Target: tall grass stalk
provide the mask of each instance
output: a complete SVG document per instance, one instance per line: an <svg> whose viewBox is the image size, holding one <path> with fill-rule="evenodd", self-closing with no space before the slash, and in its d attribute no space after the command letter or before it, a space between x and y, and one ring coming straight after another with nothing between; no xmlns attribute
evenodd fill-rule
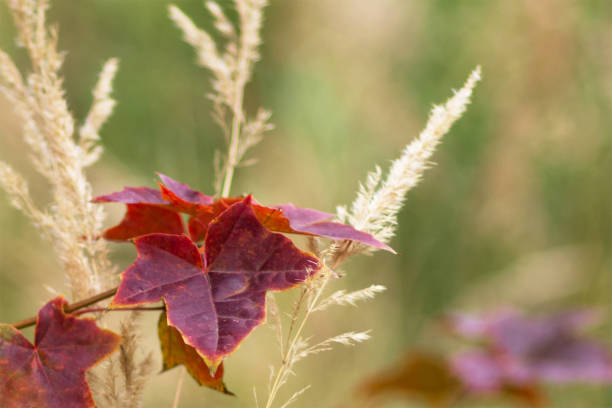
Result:
<svg viewBox="0 0 612 408"><path fill-rule="evenodd" d="M464 86L458 91L443 105L434 107L423 132L412 142L406 146L399 158L392 162L387 178L382 183L382 171L378 166L374 172L369 173L365 185L361 186L349 213L341 206L338 216L341 220L347 220L355 226L371 233L386 244L392 237L396 226L397 214L401 208L408 191L419 183L436 147L455 121L461 117L470 101L474 88L481 77L481 70L478 66L468 78ZM330 343L337 342L347 344L357 343L368 339L363 333L350 332L325 340L314 346L309 346L303 334L306 325L314 312L324 310L333 304L340 305L353 304L357 300L367 300L385 288L378 285L352 293L336 292L326 297L322 297L331 278L337 276L334 272L348 257L371 250L349 241L335 243L319 254L329 266L314 280L307 285L299 300L291 318L291 327L296 326L295 330L289 329L287 344L279 367L273 375L265 408L272 408L282 386L286 384L290 374L294 373L294 365L306 356L330 349ZM294 401L295 393L289 400ZM333 340L339 338L344 341Z"/></svg>

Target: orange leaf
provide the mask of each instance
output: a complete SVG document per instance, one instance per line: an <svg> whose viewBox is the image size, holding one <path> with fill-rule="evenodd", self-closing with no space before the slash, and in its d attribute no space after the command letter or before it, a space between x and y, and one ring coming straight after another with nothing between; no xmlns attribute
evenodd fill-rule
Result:
<svg viewBox="0 0 612 408"><path fill-rule="evenodd" d="M222 379L224 371L222 362L214 376L211 376L210 369L206 364L204 360L193 347L185 343L179 331L173 327L168 325L166 313L164 311L160 316L158 327L158 333L161 347L163 362L163 371L168 370L178 365L184 365L190 374L199 384L230 395L235 395L227 389Z"/></svg>

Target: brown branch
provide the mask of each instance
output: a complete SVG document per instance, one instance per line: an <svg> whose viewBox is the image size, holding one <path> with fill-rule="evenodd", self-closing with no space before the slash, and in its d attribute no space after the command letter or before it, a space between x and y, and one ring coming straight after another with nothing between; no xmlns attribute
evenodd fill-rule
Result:
<svg viewBox="0 0 612 408"><path fill-rule="evenodd" d="M70 304L65 307L65 312L70 313L74 311L91 305L115 295L119 287L116 287L100 293L74 303Z"/></svg>
<svg viewBox="0 0 612 408"><path fill-rule="evenodd" d="M81 309L113 296L116 294L118 287L116 287L100 293L74 303L67 305L64 309L65 313L70 313L77 310ZM19 329L25 328L36 324L36 316L11 324L14 328Z"/></svg>
<svg viewBox="0 0 612 408"><path fill-rule="evenodd" d="M142 306L138 307L133 307L111 308L113 309L105 308L92 308L80 310L72 313L70 313L74 316L89 313L107 312L130 311L161 311L165 310L165 306L161 306L145 307Z"/></svg>

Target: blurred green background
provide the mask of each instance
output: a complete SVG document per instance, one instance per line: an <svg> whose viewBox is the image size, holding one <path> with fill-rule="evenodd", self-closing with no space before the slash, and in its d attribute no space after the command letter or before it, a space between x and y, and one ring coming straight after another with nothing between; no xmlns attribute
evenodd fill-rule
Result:
<svg viewBox="0 0 612 408"><path fill-rule="evenodd" d="M251 192L264 204L288 202L333 212L336 205L351 203L360 180L377 164L385 167L422 128L433 103L442 103L479 63L485 76L466 115L458 122L436 153L434 166L410 195L401 213L398 233L392 244L398 256L382 253L353 260L344 267L348 276L334 283L335 288L358 289L376 282L388 286L388 291L358 308L336 308L313 319L307 331L318 340L344 331L373 329L373 340L352 348L340 347L302 362L278 401L305 385L313 386L293 407L337 407L350 396L361 379L391 364L414 346L447 351L462 346L436 328L435 319L448 310L484 311L510 305L537 313L584 305L610 312L612 283L612 9L608 0L515 0L511 1L395 0L361 1L337 0L272 1L266 13L261 61L247 90L247 110L252 113L259 105L273 110L276 127L251 154L259 164L237 172L233 193ZM120 57L121 65L115 83L116 111L102 131L105 156L90 172L95 195L118 190L125 185L154 185L157 170L212 194L212 151L223 146L223 138L210 116L208 72L194 65L194 53L168 18L166 0L56 0L49 15L60 27L60 48L67 51L64 73L68 99L77 119L85 116L99 69L108 57ZM50 297L45 284L65 293L62 273L48 245L1 194L0 207L0 321L8 322L28 317ZM271 330L262 325L226 363L226 384L239 398L230 398L200 387L187 377L181 407L251 407L253 385L264 399L270 366L280 363ZM30 177L33 194L44 202L47 186L30 168L18 121L6 101L0 100L0 156ZM554 407L612 407L612 392L596 386L552 387L550 391ZM171 406L178 369L153 377L147 387L144 407ZM15 29L3 3L0 9L0 46L25 68L25 54L14 44ZM177 0L177 4L202 27L210 29L212 21L199 0ZM113 245L114 259L123 268L134 260L131 246ZM146 317L144 350L156 348L155 316ZM612 345L612 317L610 313L594 335ZM108 206L110 224L122 216L121 206ZM284 293L278 297L287 311L296 293Z"/></svg>

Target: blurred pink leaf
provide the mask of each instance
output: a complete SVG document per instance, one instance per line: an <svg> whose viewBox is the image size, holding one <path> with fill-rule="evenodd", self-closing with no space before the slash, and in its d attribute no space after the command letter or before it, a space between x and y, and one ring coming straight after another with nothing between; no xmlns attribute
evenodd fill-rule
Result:
<svg viewBox="0 0 612 408"><path fill-rule="evenodd" d="M487 358L471 356L459 358L459 366L471 366L474 377L469 380L476 380L477 373L484 370L491 371L493 366L498 366L499 377L516 383L539 382L587 382L608 383L612 382L612 354L602 345L584 335L581 331L595 322L595 314L582 311L576 311L549 316L525 317L514 311L505 311L480 318L472 316L458 315L451 317L448 321L452 331L464 337L488 342Z"/></svg>

